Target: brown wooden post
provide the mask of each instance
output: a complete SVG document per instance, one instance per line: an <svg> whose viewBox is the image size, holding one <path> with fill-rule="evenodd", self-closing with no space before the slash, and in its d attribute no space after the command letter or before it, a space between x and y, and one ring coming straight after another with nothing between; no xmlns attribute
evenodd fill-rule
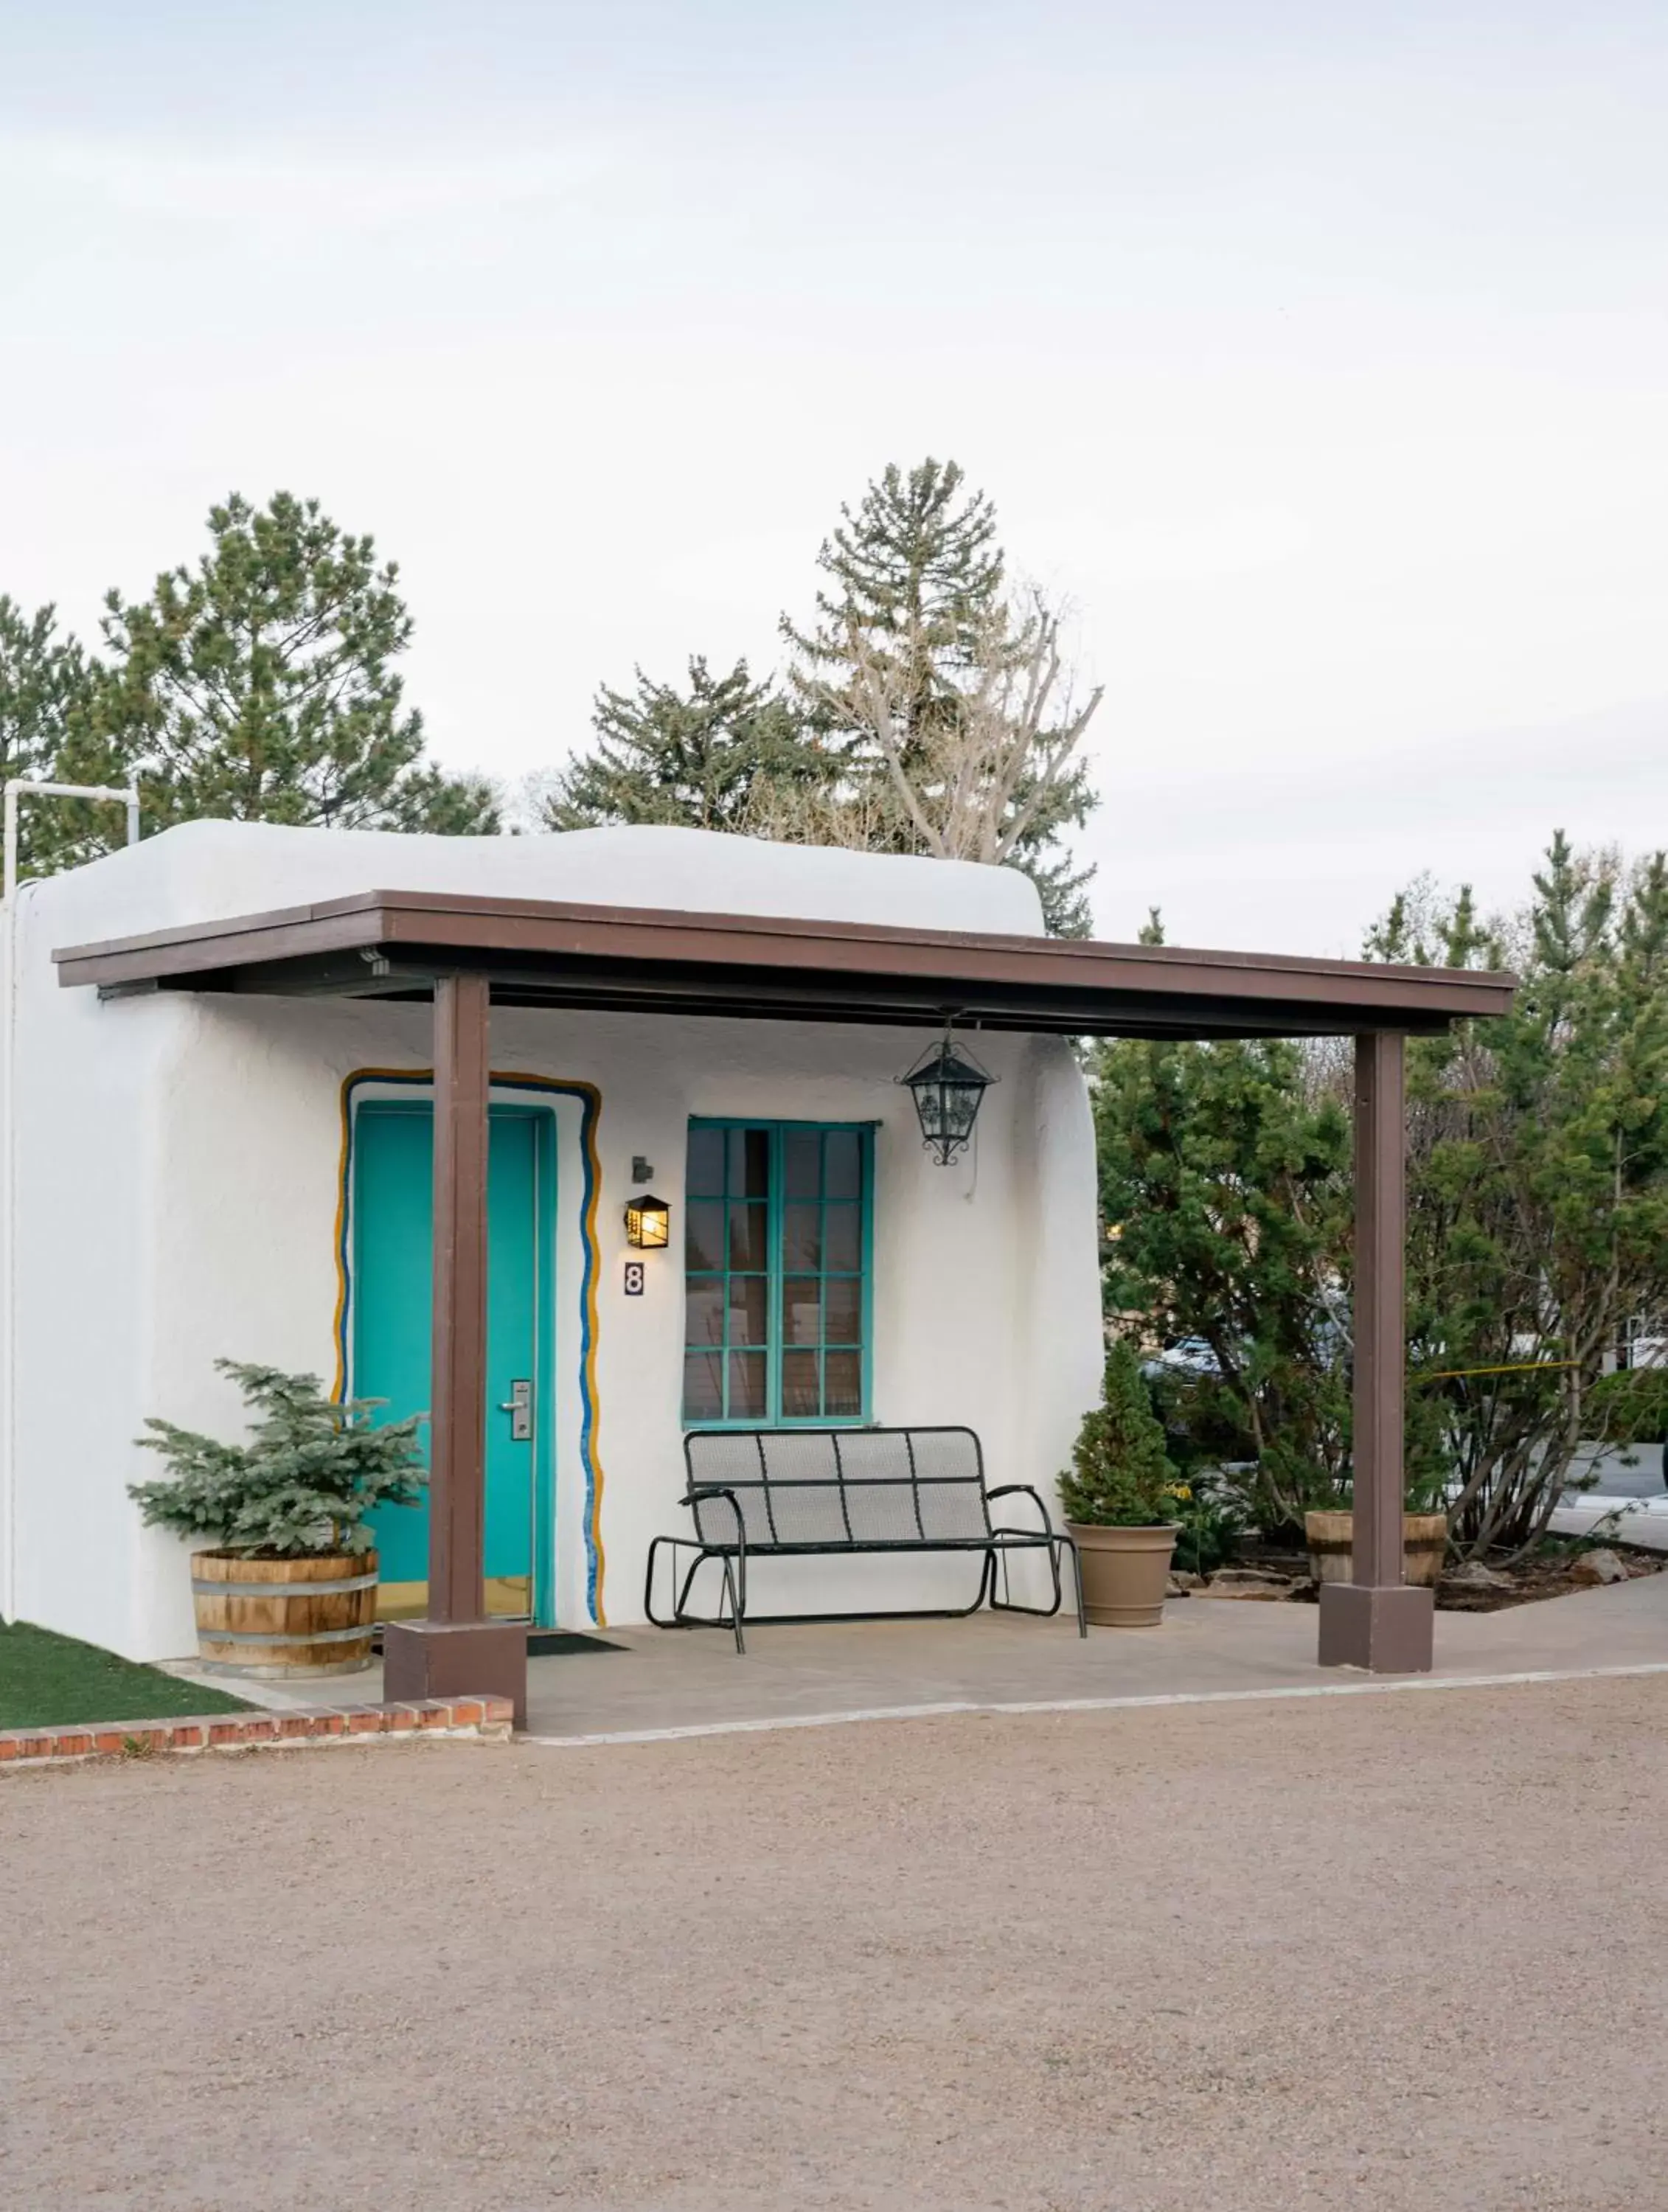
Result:
<svg viewBox="0 0 1668 2212"><path fill-rule="evenodd" d="M429 1617L440 1621L474 1621L484 1618L484 1565L490 1024L489 984L482 975L441 978L434 991L435 1080L433 1141L433 1275L429 1528Z"/></svg>
<svg viewBox="0 0 1668 2212"><path fill-rule="evenodd" d="M1354 1665L1379 1672L1429 1671L1434 1661L1434 1594L1405 1585L1403 1576L1403 1401L1405 1384L1405 1038L1397 1032L1360 1035L1355 1041L1354 1377L1353 1400L1354 1475L1351 1581L1320 1588L1319 1663Z"/></svg>
<svg viewBox="0 0 1668 2212"><path fill-rule="evenodd" d="M526 1627L486 1618L484 1586L488 1267L488 1169L490 1132L490 986L486 976L466 973L437 979L434 996L435 1090L429 1617L422 1621L388 1624L384 1635L385 1695L400 1700L482 1693L512 1697L518 1726L527 1723Z"/></svg>

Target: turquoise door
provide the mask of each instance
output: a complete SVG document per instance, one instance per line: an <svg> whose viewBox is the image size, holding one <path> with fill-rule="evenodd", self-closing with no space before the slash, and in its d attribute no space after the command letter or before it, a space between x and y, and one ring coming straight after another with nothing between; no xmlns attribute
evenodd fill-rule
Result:
<svg viewBox="0 0 1668 2212"><path fill-rule="evenodd" d="M547 1112L494 1105L490 1129L487 1425L484 1545L487 1609L493 1613L537 1618L544 1593L538 1588L540 1499L551 1500L545 1400L549 1363L542 1355L540 1316L549 1295L542 1279L553 1212L553 1153ZM432 1235L432 1109L424 1102L365 1102L356 1115L353 1146L351 1324L353 1395L387 1400L387 1419L429 1410ZM427 1606L427 1502L381 1510L374 1522L381 1582L379 1611L386 1619L423 1613ZM520 1419L509 1410L519 1384L529 1407Z"/></svg>

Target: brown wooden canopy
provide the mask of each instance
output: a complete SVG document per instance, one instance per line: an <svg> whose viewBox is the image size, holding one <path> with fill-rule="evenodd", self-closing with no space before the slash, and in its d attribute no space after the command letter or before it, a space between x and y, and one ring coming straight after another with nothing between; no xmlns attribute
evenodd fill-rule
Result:
<svg viewBox="0 0 1668 2212"><path fill-rule="evenodd" d="M348 898L56 951L60 981L113 994L180 990L434 1001L435 1176L429 1619L387 1627L385 1680L393 1697L503 1689L526 1711L525 1634L485 1617L483 1602L488 1141L492 1004L885 1024L934 1025L952 1013L966 1026L1026 1032L1170 1038L1355 1036L1354 1523L1352 1582L1321 1589L1320 1660L1400 1673L1432 1665L1431 1595L1402 1581L1404 1036L1507 1012L1515 985L1509 975L860 924L393 891L369 891Z"/></svg>
<svg viewBox="0 0 1668 2212"><path fill-rule="evenodd" d="M952 1014L971 1027L1034 1032L1194 1038L1439 1031L1457 1019L1504 1012L1514 987L1510 975L1357 962L812 921L379 890L329 902L56 951L60 982L113 994L155 989L427 1000L442 975L484 975L494 1004L921 1026Z"/></svg>

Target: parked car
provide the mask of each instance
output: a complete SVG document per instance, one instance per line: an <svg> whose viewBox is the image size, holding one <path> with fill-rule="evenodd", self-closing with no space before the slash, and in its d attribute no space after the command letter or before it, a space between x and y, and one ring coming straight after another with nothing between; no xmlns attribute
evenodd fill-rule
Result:
<svg viewBox="0 0 1668 2212"><path fill-rule="evenodd" d="M1142 1375L1152 1376L1167 1373L1213 1376L1221 1373L1220 1364L1209 1343L1201 1337L1187 1337L1177 1341L1142 1364Z"/></svg>

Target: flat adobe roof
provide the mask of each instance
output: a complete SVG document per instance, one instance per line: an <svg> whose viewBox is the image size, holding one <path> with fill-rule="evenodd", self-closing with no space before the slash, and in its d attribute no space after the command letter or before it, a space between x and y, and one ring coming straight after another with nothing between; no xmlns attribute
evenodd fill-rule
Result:
<svg viewBox="0 0 1668 2212"><path fill-rule="evenodd" d="M1516 984L1509 974L832 921L375 890L345 898L53 951L61 984L114 996L155 990L425 1000L439 975L486 973L496 1004L915 1026L940 1024L947 1015L983 1029L1061 1034L1200 1038L1440 1031L1454 1021L1506 1012Z"/></svg>

